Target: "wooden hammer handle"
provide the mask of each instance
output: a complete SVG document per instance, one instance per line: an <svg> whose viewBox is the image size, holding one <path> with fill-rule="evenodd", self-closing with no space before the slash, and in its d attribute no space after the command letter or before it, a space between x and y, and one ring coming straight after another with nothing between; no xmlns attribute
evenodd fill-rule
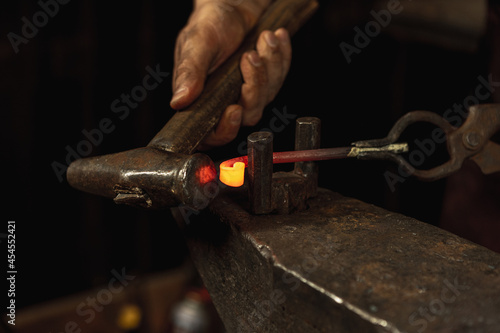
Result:
<svg viewBox="0 0 500 333"><path fill-rule="evenodd" d="M312 15L318 6L317 0L277 0L271 4L260 20L256 27L250 32L239 49L208 78L203 92L194 103L184 110L176 112L173 116L151 141L148 146L167 151L179 153L190 154L194 152L201 141L212 131L219 121L222 114L226 107L238 101L243 81L239 66L241 58L244 52L254 49L260 33L265 30L275 30L284 26L292 36Z"/></svg>

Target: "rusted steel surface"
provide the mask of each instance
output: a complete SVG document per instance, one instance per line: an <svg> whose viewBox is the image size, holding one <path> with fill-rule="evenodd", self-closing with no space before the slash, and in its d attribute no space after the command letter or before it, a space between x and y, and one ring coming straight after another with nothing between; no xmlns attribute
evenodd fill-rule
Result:
<svg viewBox="0 0 500 333"><path fill-rule="evenodd" d="M289 214L296 211L307 209L307 200L316 194L317 188L317 183L311 181L311 178L307 178L294 172L277 172L273 174L272 189L272 201L273 213L284 214Z"/></svg>
<svg viewBox="0 0 500 333"><path fill-rule="evenodd" d="M500 332L500 255L428 224L322 189L318 189L318 195L308 201L308 209L286 215L252 215L247 212L246 191L240 190L216 197L205 213L191 217L185 231L192 257L229 332Z"/></svg>

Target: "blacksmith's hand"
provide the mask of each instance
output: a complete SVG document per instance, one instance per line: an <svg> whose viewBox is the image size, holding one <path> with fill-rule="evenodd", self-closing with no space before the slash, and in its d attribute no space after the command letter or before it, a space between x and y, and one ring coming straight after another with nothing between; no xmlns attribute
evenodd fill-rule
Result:
<svg viewBox="0 0 500 333"><path fill-rule="evenodd" d="M177 36L174 59L173 92L171 107L178 110L186 107L194 101L203 90L206 77L225 61L240 45L248 31L256 24L260 16L269 4L271 0L195 0L193 10L186 25ZM199 148L204 149L229 143L236 137L240 126L254 126L261 118L264 107L273 100L281 87L290 67L291 57L291 46L289 34L284 28L273 31L263 31L257 40L256 49L245 53L239 62L243 78L240 98L237 104L228 106L224 112L218 125L213 132L209 134Z"/></svg>

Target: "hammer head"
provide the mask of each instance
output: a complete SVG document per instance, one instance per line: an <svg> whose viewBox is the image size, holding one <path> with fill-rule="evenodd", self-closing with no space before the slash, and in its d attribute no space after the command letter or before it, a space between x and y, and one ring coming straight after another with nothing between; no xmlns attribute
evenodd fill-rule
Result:
<svg viewBox="0 0 500 333"><path fill-rule="evenodd" d="M125 204L150 209L161 209L184 205L197 210L206 208L217 189L216 178L217 174L214 164L208 156L201 154L186 155L164 151L153 147L145 147L108 155L81 159L73 162L67 170L67 180L72 187L86 192L111 198L118 204Z"/></svg>

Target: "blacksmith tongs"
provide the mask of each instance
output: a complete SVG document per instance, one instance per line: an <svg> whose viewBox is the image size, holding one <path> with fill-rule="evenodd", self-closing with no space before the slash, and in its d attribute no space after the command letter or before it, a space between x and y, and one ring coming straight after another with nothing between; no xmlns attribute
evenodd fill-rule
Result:
<svg viewBox="0 0 500 333"><path fill-rule="evenodd" d="M422 180L431 181L446 177L459 170L466 159L471 159L478 165L484 174L489 174L500 171L500 145L490 140L493 135L500 130L500 104L484 104L471 106L465 122L458 128L453 126L444 118L435 113L427 111L411 111L398 120L385 138L372 140L358 141L353 143L354 149L359 148L357 157L363 159L388 159L398 163L403 171ZM399 154L386 149L371 149L393 145L408 126L418 122L426 122L434 124L438 127L433 133L432 137L437 143L447 141L447 147L450 159L443 164L427 170L418 169ZM413 152L408 152L410 157Z"/></svg>

